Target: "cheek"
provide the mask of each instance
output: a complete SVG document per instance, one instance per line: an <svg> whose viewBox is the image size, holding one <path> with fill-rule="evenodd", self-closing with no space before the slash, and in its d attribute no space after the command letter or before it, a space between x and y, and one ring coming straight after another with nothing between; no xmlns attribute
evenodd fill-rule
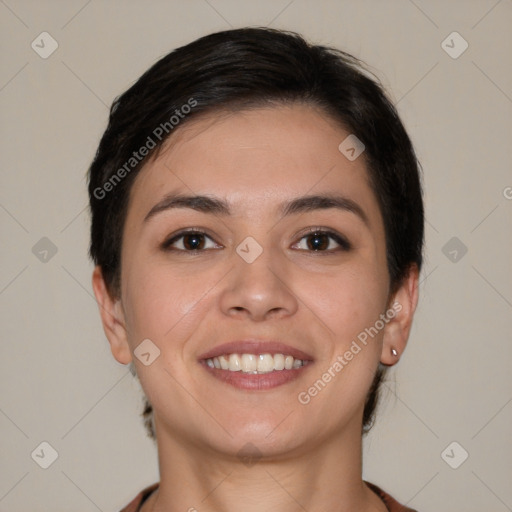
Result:
<svg viewBox="0 0 512 512"><path fill-rule="evenodd" d="M317 290L311 300L316 304L316 313L329 328L331 341L325 353L325 360L321 362L310 383L311 387L303 390L302 398L311 401L312 410L321 416L332 416L332 422L337 423L343 415L349 416L361 408L371 384L380 358L383 331L370 331L385 310L387 294L387 274L379 272L376 266L355 265L343 272L333 273L332 277L323 279L313 287L304 281L304 288Z"/></svg>
<svg viewBox="0 0 512 512"><path fill-rule="evenodd" d="M145 366L134 357L139 379L149 401L163 410L178 410L182 407L190 407L176 382L185 382L189 377L183 362L188 341L193 335L205 314L206 308L211 306L203 297L209 287L204 275L188 276L164 266L149 263L140 266L125 279L125 304L126 322L130 347L134 351L142 340L150 339L161 352L152 364ZM174 397L174 403L167 403L165 398L159 396L162 387L169 389Z"/></svg>
<svg viewBox="0 0 512 512"><path fill-rule="evenodd" d="M219 272L190 271L190 269L180 269L151 261L148 256L139 261L145 261L144 265L132 265L132 273L127 272L124 303L130 344L134 347L143 339L148 338L155 341L162 351L164 356L175 354L185 346L187 340L199 327L208 310L212 308L211 298L208 292L214 288L219 280Z"/></svg>
<svg viewBox="0 0 512 512"><path fill-rule="evenodd" d="M336 271L320 280L316 279L312 282L303 279L301 286L306 297L308 297L317 314L329 329L334 339L337 351L341 349L352 341L360 332L374 324L384 310L387 296L387 284L385 278L377 271L375 266L354 265L343 270Z"/></svg>

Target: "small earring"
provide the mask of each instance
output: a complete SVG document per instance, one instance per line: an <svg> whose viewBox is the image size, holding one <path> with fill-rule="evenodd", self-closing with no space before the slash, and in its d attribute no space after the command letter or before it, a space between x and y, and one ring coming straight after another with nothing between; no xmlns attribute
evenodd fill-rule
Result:
<svg viewBox="0 0 512 512"><path fill-rule="evenodd" d="M391 351L392 355L396 357L398 356L398 353L396 349L392 348Z"/></svg>

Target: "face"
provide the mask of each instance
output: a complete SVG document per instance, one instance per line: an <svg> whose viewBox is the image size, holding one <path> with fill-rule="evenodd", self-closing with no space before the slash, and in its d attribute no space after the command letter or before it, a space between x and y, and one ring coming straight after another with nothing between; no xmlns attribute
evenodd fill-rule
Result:
<svg viewBox="0 0 512 512"><path fill-rule="evenodd" d="M159 157L146 165L133 183L123 237L121 283L121 296L115 307L119 325L109 337L115 357L125 364L133 358L143 388L153 407L159 442L164 435L219 454L235 454L249 441L262 452L277 455L301 451L351 430L360 433L364 402L382 353L384 335L394 322L386 315L390 304L385 237L381 213L371 188L363 155L350 162L337 147L350 133L310 106L294 106L245 111L191 121L174 134ZM145 358L153 361L146 366L133 354L143 340L150 340ZM233 370L241 364L243 372L222 368L229 364ZM262 373L248 373L261 365ZM280 369L285 363L299 368Z"/></svg>

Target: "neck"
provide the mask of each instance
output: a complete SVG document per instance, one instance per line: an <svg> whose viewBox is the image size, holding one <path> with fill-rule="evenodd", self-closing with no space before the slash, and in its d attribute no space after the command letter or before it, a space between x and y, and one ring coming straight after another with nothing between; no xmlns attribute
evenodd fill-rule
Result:
<svg viewBox="0 0 512 512"><path fill-rule="evenodd" d="M348 428L332 439L325 439L306 449L295 449L292 454L274 456L263 454L252 459L242 458L235 454L230 456L185 442L159 428L157 423L160 487L143 507L143 512L173 512L177 511L226 512L237 510L248 512L258 512L262 510L275 510L281 512L294 512L305 509L309 512L332 511L341 512L357 510L363 512L385 512L386 508L380 500L362 481L362 463L360 427Z"/></svg>

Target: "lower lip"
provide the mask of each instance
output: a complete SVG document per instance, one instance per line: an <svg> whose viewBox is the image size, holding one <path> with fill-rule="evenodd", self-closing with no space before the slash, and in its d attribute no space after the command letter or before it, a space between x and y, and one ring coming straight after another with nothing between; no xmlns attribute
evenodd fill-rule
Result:
<svg viewBox="0 0 512 512"><path fill-rule="evenodd" d="M278 370L262 374L250 374L239 371L232 371L219 369L209 367L203 360L202 366L216 378L239 389L250 390L268 390L280 386L297 379L304 375L309 366L313 366L311 362L306 365L296 369L286 370Z"/></svg>

